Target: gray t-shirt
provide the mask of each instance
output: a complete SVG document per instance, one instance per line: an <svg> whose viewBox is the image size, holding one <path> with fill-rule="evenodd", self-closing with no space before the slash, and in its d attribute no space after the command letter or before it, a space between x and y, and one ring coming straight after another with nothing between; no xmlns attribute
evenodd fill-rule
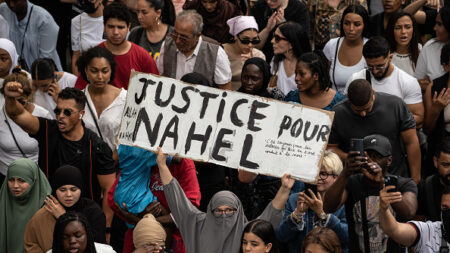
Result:
<svg viewBox="0 0 450 253"><path fill-rule="evenodd" d="M155 61L159 57L161 49L161 47L166 37L172 33L174 29L173 26L169 25L166 32L165 36L159 42L153 43L149 41L146 35L146 31L144 27L139 26L132 29L129 35L128 40L142 47L152 56Z"/></svg>
<svg viewBox="0 0 450 253"><path fill-rule="evenodd" d="M415 252L426 253L436 253L440 250L442 234L441 229L441 221L434 222L430 221L425 222L415 221L408 222L417 228L418 235L417 235L419 239L413 248ZM450 247L450 245L447 241L447 246Z"/></svg>

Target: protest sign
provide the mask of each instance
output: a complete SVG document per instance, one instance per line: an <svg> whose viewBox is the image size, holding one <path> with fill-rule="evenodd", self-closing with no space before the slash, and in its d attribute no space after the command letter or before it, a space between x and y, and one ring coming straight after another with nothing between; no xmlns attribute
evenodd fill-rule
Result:
<svg viewBox="0 0 450 253"><path fill-rule="evenodd" d="M176 154L195 160L209 162L229 167L242 169L256 173L280 177L285 173L289 173L297 179L307 182L316 182L320 169L322 156L327 144L334 113L304 106L245 94L239 92L227 91L199 85L190 85L174 79L148 74L132 72L128 89L127 100L122 119L118 140L120 144L136 146L155 151L160 145L165 153Z"/></svg>

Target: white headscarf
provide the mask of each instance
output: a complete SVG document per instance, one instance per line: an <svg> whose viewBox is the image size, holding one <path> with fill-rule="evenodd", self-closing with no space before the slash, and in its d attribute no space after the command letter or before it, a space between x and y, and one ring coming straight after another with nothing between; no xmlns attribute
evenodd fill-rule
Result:
<svg viewBox="0 0 450 253"><path fill-rule="evenodd" d="M1 38L0 39L0 49L2 49L6 50L9 54L10 55L12 64L9 73L11 73L13 69L13 68L17 66L18 64L18 55L14 43L7 39Z"/></svg>
<svg viewBox="0 0 450 253"><path fill-rule="evenodd" d="M254 17L252 16L237 16L228 20L227 23L230 28L230 29L229 33L234 36L235 36L245 30L250 29L254 29L258 32L258 25Z"/></svg>

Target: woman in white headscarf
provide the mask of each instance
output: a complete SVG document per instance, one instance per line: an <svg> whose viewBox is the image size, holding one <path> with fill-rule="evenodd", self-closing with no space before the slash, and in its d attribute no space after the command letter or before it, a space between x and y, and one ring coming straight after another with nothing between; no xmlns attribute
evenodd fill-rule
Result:
<svg viewBox="0 0 450 253"><path fill-rule="evenodd" d="M258 35L258 26L254 17L252 16L237 16L228 20L227 23L230 28L229 32L233 37L232 41L223 45L225 51L229 59L232 72L232 86L233 90L238 90L241 85L241 73L244 62L248 59L254 57L261 58L265 60L265 56L263 52L254 47L261 41Z"/></svg>
<svg viewBox="0 0 450 253"><path fill-rule="evenodd" d="M15 46L11 41L7 39L1 38L0 41L0 87L2 86L4 77L5 77L12 72L13 68L17 66L18 64L18 55Z"/></svg>
<svg viewBox="0 0 450 253"><path fill-rule="evenodd" d="M158 152L157 162L165 194L172 216L180 231L186 248L186 252L205 253L229 253L238 252L240 248L241 238L243 230L248 221L244 214L243 208L241 202L236 195L228 191L220 191L213 196L208 205L206 213L202 212L192 205L185 195L177 180L173 178L166 164L166 156L159 147ZM290 190L294 183L289 174L285 174L281 180L282 184L277 194L258 218L264 220L269 221L275 228L279 225L282 219L284 206L289 196Z"/></svg>

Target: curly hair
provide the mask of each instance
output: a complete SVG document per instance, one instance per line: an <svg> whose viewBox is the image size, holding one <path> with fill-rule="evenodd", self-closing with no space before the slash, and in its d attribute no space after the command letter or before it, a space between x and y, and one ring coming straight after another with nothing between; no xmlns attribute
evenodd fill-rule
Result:
<svg viewBox="0 0 450 253"><path fill-rule="evenodd" d="M80 72L83 79L87 82L89 82L88 78L85 70L92 60L94 58L105 58L108 62L110 66L111 72L110 81L109 79L110 84L114 79L115 77L115 73L117 62L116 64L114 56L108 49L101 47L97 46L92 48L82 54L77 61L77 66Z"/></svg>

